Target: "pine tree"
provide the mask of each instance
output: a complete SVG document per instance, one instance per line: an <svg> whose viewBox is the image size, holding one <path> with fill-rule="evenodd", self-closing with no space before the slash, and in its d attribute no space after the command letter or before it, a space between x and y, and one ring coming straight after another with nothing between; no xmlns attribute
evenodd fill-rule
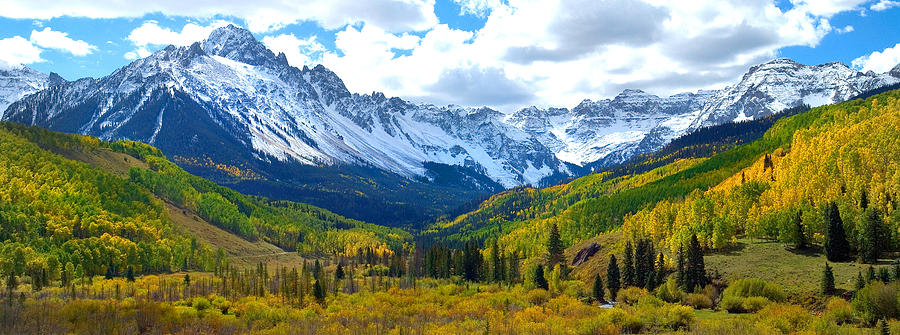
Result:
<svg viewBox="0 0 900 335"><path fill-rule="evenodd" d="M597 303L601 303L605 301L604 296L605 296L604 292L603 283L599 274L599 273L595 275L592 291L592 296Z"/></svg>
<svg viewBox="0 0 900 335"><path fill-rule="evenodd" d="M830 295L835 289L835 282L834 275L832 269L826 261L825 266L823 273L821 284L821 294L824 296Z"/></svg>
<svg viewBox="0 0 900 335"><path fill-rule="evenodd" d="M132 282L136 281L135 280L133 268L132 266L129 266L126 271L126 277L127 281Z"/></svg>
<svg viewBox="0 0 900 335"><path fill-rule="evenodd" d="M498 282L502 281L504 269L503 268L503 264L500 253L498 244L497 239L493 239L491 252L492 256L493 281Z"/></svg>
<svg viewBox="0 0 900 335"><path fill-rule="evenodd" d="M634 252L630 241L626 241L626 243L623 258L623 282L624 286L634 286L635 284Z"/></svg>
<svg viewBox="0 0 900 335"><path fill-rule="evenodd" d="M313 285L313 294L315 298L319 304L324 303L326 295L325 290L325 289L319 280L316 280Z"/></svg>
<svg viewBox="0 0 900 335"><path fill-rule="evenodd" d="M664 253L660 252L657 259L655 272L656 276L654 282L654 290L658 286L663 284L665 281L666 272L665 265L665 260Z"/></svg>
<svg viewBox="0 0 900 335"><path fill-rule="evenodd" d="M687 255L688 259L686 273L686 288L688 291L692 291L696 288L705 286L707 284L708 280L705 268L702 249L697 238L696 234L692 235L688 246Z"/></svg>
<svg viewBox="0 0 900 335"><path fill-rule="evenodd" d="M565 266L564 248L557 225L554 223L551 227L551 229L547 243L547 250L549 254L548 267L552 267L557 264L562 264L562 266Z"/></svg>
<svg viewBox="0 0 900 335"><path fill-rule="evenodd" d="M860 238L860 258L863 263L874 264L880 256L880 251L886 244L883 240L881 215L876 209L870 209L865 213L864 226Z"/></svg>
<svg viewBox="0 0 900 335"><path fill-rule="evenodd" d="M873 281L877 280L877 277L875 269L870 265L867 270L866 282L868 283Z"/></svg>
<svg viewBox="0 0 900 335"><path fill-rule="evenodd" d="M865 287L866 283L861 272L858 272L858 275L855 282L854 288L857 292L858 291Z"/></svg>
<svg viewBox="0 0 900 335"><path fill-rule="evenodd" d="M549 285L544 275L544 271L543 266L539 264L536 266L534 274L534 283L533 283L535 287L540 289L549 290Z"/></svg>
<svg viewBox="0 0 900 335"><path fill-rule="evenodd" d="M676 284L683 289L685 288L686 280L686 266L685 261L684 248L682 244L679 248L677 263L676 276Z"/></svg>
<svg viewBox="0 0 900 335"><path fill-rule="evenodd" d="M856 275L856 283L854 283L853 288L857 291L862 290L863 287L866 287L866 281L862 276L862 272L857 272Z"/></svg>
<svg viewBox="0 0 900 335"><path fill-rule="evenodd" d="M831 202L826 208L825 213L825 226L826 230L825 243L825 250L827 259L833 262L849 260L850 249L839 210L835 202Z"/></svg>
<svg viewBox="0 0 900 335"><path fill-rule="evenodd" d="M806 248L807 246L806 234L805 233L802 222L802 211L798 210L793 219L794 235L795 249L801 250Z"/></svg>
<svg viewBox="0 0 900 335"><path fill-rule="evenodd" d="M341 263L338 263L337 267L335 271L335 276L336 280L341 280L345 278L345 273L343 267Z"/></svg>
<svg viewBox="0 0 900 335"><path fill-rule="evenodd" d="M889 271L886 267L882 267L881 269L880 267L878 279L884 283L889 283L891 280L891 276Z"/></svg>
<svg viewBox="0 0 900 335"><path fill-rule="evenodd" d="M610 255L609 263L607 270L607 286L609 290L611 299L615 302L617 295L618 291L621 287L620 278L620 274L619 267L615 255Z"/></svg>

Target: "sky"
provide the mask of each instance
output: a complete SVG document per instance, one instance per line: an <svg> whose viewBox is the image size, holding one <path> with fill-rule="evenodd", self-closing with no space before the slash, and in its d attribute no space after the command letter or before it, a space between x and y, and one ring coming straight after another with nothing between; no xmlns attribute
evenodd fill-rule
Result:
<svg viewBox="0 0 900 335"><path fill-rule="evenodd" d="M353 93L379 92L417 102L441 105L487 106L506 112L533 105L540 106L572 107L585 99L611 98L628 87L663 96L702 89L718 89L738 80L751 66L782 56L810 65L839 61L862 71L886 72L900 62L900 0L693 0L689 1L641 0L332 0L328 1L236 0L163 0L132 2L126 7L118 0L0 0L0 67L23 64L44 72L55 72L70 80L85 77L102 77L131 62L171 44L187 45L204 39L214 28L229 24L245 27L274 52L284 52L293 66L322 64L338 74Z"/></svg>

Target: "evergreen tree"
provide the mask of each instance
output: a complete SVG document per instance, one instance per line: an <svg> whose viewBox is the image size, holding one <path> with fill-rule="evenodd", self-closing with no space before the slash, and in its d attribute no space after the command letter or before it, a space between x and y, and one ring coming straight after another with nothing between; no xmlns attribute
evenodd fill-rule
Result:
<svg viewBox="0 0 900 335"><path fill-rule="evenodd" d="M802 220L802 211L798 210L794 217L793 221L794 237L795 249L805 249L807 246L807 241L805 232L803 227Z"/></svg>
<svg viewBox="0 0 900 335"><path fill-rule="evenodd" d="M863 211L864 210L868 209L868 205L869 203L868 199L867 192L864 188L861 192L860 199L860 207Z"/></svg>
<svg viewBox="0 0 900 335"><path fill-rule="evenodd" d="M854 287L855 291L858 291L865 287L866 283L861 272L858 272L858 275L856 279Z"/></svg>
<svg viewBox="0 0 900 335"><path fill-rule="evenodd" d="M500 253L498 244L496 239L493 240L491 251L492 257L493 282L499 282L503 280L503 274L504 272L502 259Z"/></svg>
<svg viewBox="0 0 900 335"><path fill-rule="evenodd" d="M314 284L313 285L313 294L315 298L319 304L324 303L326 295L325 289L322 284L319 280L315 280Z"/></svg>
<svg viewBox="0 0 900 335"><path fill-rule="evenodd" d="M665 266L665 262L664 253L660 252L657 259L656 264L656 268L655 272L656 276L654 282L654 290L658 286L663 284L665 280L666 273Z"/></svg>
<svg viewBox="0 0 900 335"><path fill-rule="evenodd" d="M127 281L134 282L135 280L133 268L132 266L128 266L127 270L126 271L126 277Z"/></svg>
<svg viewBox="0 0 900 335"><path fill-rule="evenodd" d="M345 273L343 267L341 263L338 263L337 267L335 271L335 276L336 280L341 280L345 278Z"/></svg>
<svg viewBox="0 0 900 335"><path fill-rule="evenodd" d="M891 276L889 270L885 267L881 267L879 271L879 277L878 279L884 283L889 283L891 280Z"/></svg>
<svg viewBox="0 0 900 335"><path fill-rule="evenodd" d="M896 281L900 281L900 264L895 264L893 270L893 280Z"/></svg>
<svg viewBox="0 0 900 335"><path fill-rule="evenodd" d="M883 319L879 320L879 329L880 335L891 335L891 332L888 323L886 319Z"/></svg>
<svg viewBox="0 0 900 335"><path fill-rule="evenodd" d="M619 267L615 255L610 255L609 263L607 270L607 286L609 290L611 299L615 302L617 295L618 291L621 287L620 278L620 274Z"/></svg>
<svg viewBox="0 0 900 335"><path fill-rule="evenodd" d="M624 286L634 286L635 284L634 252L632 246L631 241L626 241L626 243L623 258L623 282Z"/></svg>
<svg viewBox="0 0 900 335"><path fill-rule="evenodd" d="M190 280L190 275L187 273L186 273L183 280L183 283L185 287L190 287L191 279Z"/></svg>
<svg viewBox="0 0 900 335"><path fill-rule="evenodd" d="M557 225L554 223L551 227L551 229L547 243L547 250L549 254L548 267L552 268L554 265L559 264L565 266L564 248Z"/></svg>
<svg viewBox="0 0 900 335"><path fill-rule="evenodd" d="M863 229L861 233L859 246L860 258L863 263L874 264L880 256L880 250L888 244L883 242L882 224L881 215L876 209L869 209L864 215Z"/></svg>
<svg viewBox="0 0 900 335"><path fill-rule="evenodd" d="M706 272L702 249L697 238L696 234L692 235L688 246L687 255L688 258L685 281L687 290L692 291L697 288L705 286L708 282L708 278Z"/></svg>
<svg viewBox="0 0 900 335"><path fill-rule="evenodd" d="M821 284L821 294L824 296L830 295L835 289L835 282L834 275L832 269L826 261L825 266L823 273Z"/></svg>
<svg viewBox="0 0 900 335"><path fill-rule="evenodd" d="M480 273L483 263L482 255L478 246L478 242L471 241L466 243L463 254L464 279L474 282L478 281L480 278Z"/></svg>
<svg viewBox="0 0 900 335"><path fill-rule="evenodd" d="M684 249L683 245L679 247L677 263L676 276L676 281L677 285L683 289L685 288L686 280L685 266Z"/></svg>
<svg viewBox="0 0 900 335"><path fill-rule="evenodd" d="M536 266L534 274L534 283L533 283L535 287L540 289L549 290L549 285L544 275L544 271L543 266L539 264Z"/></svg>
<svg viewBox="0 0 900 335"><path fill-rule="evenodd" d="M840 215L839 210L835 202L831 202L826 208L824 215L826 232L825 241L825 250L827 259L832 262L848 260L850 255L850 247L846 237L846 233L844 229L843 222Z"/></svg>
<svg viewBox="0 0 900 335"><path fill-rule="evenodd" d="M876 272L874 268L870 265L867 270L866 283L868 283L877 280Z"/></svg>
<svg viewBox="0 0 900 335"><path fill-rule="evenodd" d="M603 283L599 274L599 273L595 275L592 291L592 296L597 303L601 303L605 301L604 296L605 296L604 292Z"/></svg>

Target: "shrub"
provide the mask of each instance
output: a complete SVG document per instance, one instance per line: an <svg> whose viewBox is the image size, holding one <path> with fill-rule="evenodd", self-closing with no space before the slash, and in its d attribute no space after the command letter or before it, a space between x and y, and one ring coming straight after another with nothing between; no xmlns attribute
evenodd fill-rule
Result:
<svg viewBox="0 0 900 335"><path fill-rule="evenodd" d="M747 298L748 297L764 297L772 301L779 302L783 302L785 299L785 295L780 285L769 283L760 279L750 278L738 280L732 283L723 293L726 298L731 296Z"/></svg>
<svg viewBox="0 0 900 335"><path fill-rule="evenodd" d="M649 294L645 289L634 287L629 287L622 290L618 292L618 298L619 302L630 305L636 304L640 299L640 298Z"/></svg>
<svg viewBox="0 0 900 335"><path fill-rule="evenodd" d="M667 326L675 330L685 328L692 324L695 318L694 312L692 308L684 306L672 306L667 313L666 318L667 322Z"/></svg>
<svg viewBox="0 0 900 335"><path fill-rule="evenodd" d="M693 293L689 294L686 294L683 299L683 303L696 309L707 309L713 307L713 302L707 295L698 293Z"/></svg>
<svg viewBox="0 0 900 335"><path fill-rule="evenodd" d="M527 300L534 305L538 305L538 306L542 305L548 301L550 297L549 292L543 289L534 289L527 292Z"/></svg>
<svg viewBox="0 0 900 335"><path fill-rule="evenodd" d="M744 298L737 296L725 296L722 300L720 304L721 308L726 310L730 313L744 313L743 306L743 302Z"/></svg>
<svg viewBox="0 0 900 335"><path fill-rule="evenodd" d="M741 305L744 311L749 312L755 312L760 310L772 302L764 297L749 297L744 299Z"/></svg>
<svg viewBox="0 0 900 335"><path fill-rule="evenodd" d="M897 286L894 284L885 284L878 281L873 281L857 292L852 302L852 305L858 316L865 322L870 325L874 325L877 320L896 317L898 314L898 307Z"/></svg>
<svg viewBox="0 0 900 335"><path fill-rule="evenodd" d="M663 285L659 286L656 290L656 296L660 299L667 302L672 303L678 302L682 300L683 293L681 291L678 287L676 280L671 276Z"/></svg>
<svg viewBox="0 0 900 335"><path fill-rule="evenodd" d="M853 312L851 304L844 299L833 297L826 303L824 318L829 321L839 325L846 323L852 323L854 320Z"/></svg>

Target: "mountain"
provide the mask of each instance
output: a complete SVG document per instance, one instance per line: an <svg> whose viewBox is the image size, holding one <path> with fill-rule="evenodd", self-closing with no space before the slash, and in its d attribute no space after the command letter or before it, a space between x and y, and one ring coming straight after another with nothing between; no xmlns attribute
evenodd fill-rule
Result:
<svg viewBox="0 0 900 335"><path fill-rule="evenodd" d="M881 74L859 72L837 62L813 66L804 65L782 58L752 67L738 83L720 90L700 91L696 93L682 93L663 98L639 90L627 89L613 99L597 101L586 100L570 110L563 108L540 109L532 107L515 112L507 118L507 122L536 136L544 145L553 150L562 161L595 169L607 167L624 162L637 155L658 150L675 138L700 128L736 121L758 119L789 108L805 105L813 107L841 102L866 91L900 82L900 65L889 73Z"/></svg>
<svg viewBox="0 0 900 335"><path fill-rule="evenodd" d="M29 95L46 88L51 85L62 83L66 81L54 73L49 74L45 74L23 65L6 68L0 68L0 118L9 105Z"/></svg>
<svg viewBox="0 0 900 335"><path fill-rule="evenodd" d="M798 104L818 105L840 101L871 88L900 82L897 76L857 72L838 62L809 67L782 58L752 68L737 84L724 89L660 97L638 90L626 90L614 98L597 101L585 100L573 108L528 108L508 114L486 108L416 104L380 93L360 94L349 92L340 77L323 66L297 68L289 65L284 54L274 54L244 29L230 25L213 31L206 40L184 47L170 46L101 78L62 82L10 104L2 119L59 131L93 135L105 140L129 139L154 145L186 170L247 193L311 203L334 210L349 217L394 225L410 224L446 213L478 196L521 185L545 185L625 161L640 154L656 151L673 139L698 128L738 120L759 118Z"/></svg>

